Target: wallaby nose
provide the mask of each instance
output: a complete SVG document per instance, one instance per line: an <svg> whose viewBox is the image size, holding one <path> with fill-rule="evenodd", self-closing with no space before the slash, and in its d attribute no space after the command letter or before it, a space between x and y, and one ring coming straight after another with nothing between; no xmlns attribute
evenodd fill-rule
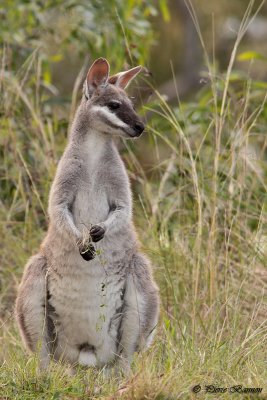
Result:
<svg viewBox="0 0 267 400"><path fill-rule="evenodd" d="M139 135L137 136L142 135L140 134L144 131L145 127L143 123L141 122L136 122L134 126L134 128L135 132Z"/></svg>

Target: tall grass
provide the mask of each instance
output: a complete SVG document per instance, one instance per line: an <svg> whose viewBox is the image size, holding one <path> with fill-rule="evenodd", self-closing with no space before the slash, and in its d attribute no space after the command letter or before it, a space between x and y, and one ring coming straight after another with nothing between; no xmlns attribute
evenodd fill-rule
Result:
<svg viewBox="0 0 267 400"><path fill-rule="evenodd" d="M234 68L239 44L250 20L251 3L241 25L226 74L220 74L206 52L207 84L194 101L170 106L164 97L156 91L154 101L143 108L144 113L149 112L148 136L135 143L126 142L123 156L132 179L135 202L135 220L144 249L153 261L156 279L160 287L162 306L157 338L148 353L136 355L131 377L105 378L102 371L81 369L76 376L69 376L66 365L53 364L47 374L38 372L36 356L27 355L22 346L13 317L13 307L16 290L26 259L36 251L47 227L46 208L49 188L66 141L66 125L56 116L56 112L46 114L39 104L38 70L40 66L37 53L31 55L14 78L3 69L1 75L2 104L1 167L1 286L0 391L2 399L57 399L61 398L152 399L176 399L211 398L211 394L205 394L205 384L228 388L237 385L263 388L262 394L240 394L238 398L267 399L267 360L266 289L267 282L266 259L267 244L266 187L266 87L235 72ZM156 161L150 170L145 170L138 160L138 155L147 144ZM35 95L27 90L33 83L27 80L28 70L36 68ZM81 73L74 87L71 116L75 107ZM205 47L194 11L189 3L189 8L198 30L204 51ZM198 383L202 390L196 395L190 389ZM235 395L227 392L220 395L224 400Z"/></svg>

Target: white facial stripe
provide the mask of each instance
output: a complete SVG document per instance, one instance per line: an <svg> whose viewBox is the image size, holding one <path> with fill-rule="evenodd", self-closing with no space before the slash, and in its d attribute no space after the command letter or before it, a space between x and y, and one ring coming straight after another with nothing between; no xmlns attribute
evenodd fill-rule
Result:
<svg viewBox="0 0 267 400"><path fill-rule="evenodd" d="M123 128L125 128L130 127L127 124L122 121L113 113L109 110L107 106L102 106L104 107L98 106L93 106L92 109L92 111L96 111L98 112L107 118L110 122L118 127Z"/></svg>

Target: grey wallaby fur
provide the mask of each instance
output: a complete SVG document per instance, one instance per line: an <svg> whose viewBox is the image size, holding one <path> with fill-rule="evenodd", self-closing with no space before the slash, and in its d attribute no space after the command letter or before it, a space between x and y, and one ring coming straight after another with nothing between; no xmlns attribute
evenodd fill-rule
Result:
<svg viewBox="0 0 267 400"><path fill-rule="evenodd" d="M132 221L132 196L127 172L113 140L114 135L129 138L140 136L144 127L124 90L127 85L140 71L139 67L109 77L109 63L101 57L95 61L89 70L84 86L84 94L75 116L67 146L59 163L49 198L49 229L38 254L31 257L25 268L16 303L16 316L23 340L27 348L34 352L40 352L41 364L46 367L51 359L65 361L72 365L96 366L100 367L112 365L117 361L129 366L133 353L149 345L153 338L158 320L159 306L158 288L153 280L148 259L140 252L137 236Z"/></svg>

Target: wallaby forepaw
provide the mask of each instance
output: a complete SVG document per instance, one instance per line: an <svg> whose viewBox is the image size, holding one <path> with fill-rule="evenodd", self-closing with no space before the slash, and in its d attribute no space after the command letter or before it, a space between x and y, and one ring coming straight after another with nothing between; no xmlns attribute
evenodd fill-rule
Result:
<svg viewBox="0 0 267 400"><path fill-rule="evenodd" d="M90 230L90 235L93 242L97 242L104 238L105 230L102 226L98 225L94 225Z"/></svg>
<svg viewBox="0 0 267 400"><path fill-rule="evenodd" d="M80 249L80 254L84 260L89 261L95 258L96 252L94 247L90 242L90 244L81 248Z"/></svg>

